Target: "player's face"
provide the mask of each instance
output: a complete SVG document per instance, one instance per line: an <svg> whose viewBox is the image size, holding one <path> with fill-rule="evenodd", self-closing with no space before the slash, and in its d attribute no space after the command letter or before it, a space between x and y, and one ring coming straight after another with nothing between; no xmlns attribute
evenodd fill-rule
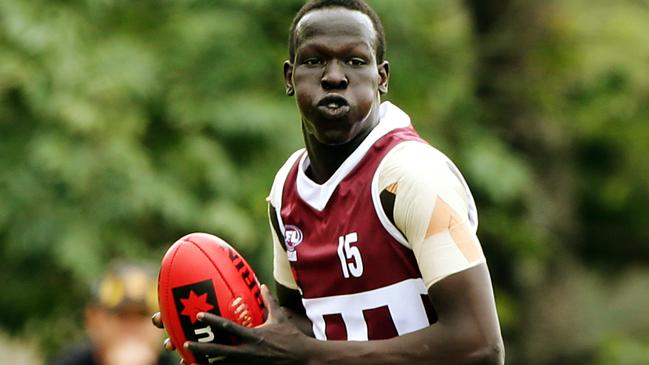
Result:
<svg viewBox="0 0 649 365"><path fill-rule="evenodd" d="M388 72L388 62L377 64L375 49L376 34L370 18L363 13L342 8L332 8L313 11L304 16L296 27L296 55L294 61L285 63L285 76L287 87L294 90L298 106L301 113L304 130L308 135L323 144L336 145L347 143L357 136L367 133L378 121L378 112L380 101L380 93L387 92Z"/></svg>

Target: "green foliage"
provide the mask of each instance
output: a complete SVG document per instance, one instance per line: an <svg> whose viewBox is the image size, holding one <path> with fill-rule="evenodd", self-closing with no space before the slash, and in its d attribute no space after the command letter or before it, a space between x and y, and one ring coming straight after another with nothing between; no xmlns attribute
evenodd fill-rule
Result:
<svg viewBox="0 0 649 365"><path fill-rule="evenodd" d="M265 12L269 7L200 3L108 2L82 1L58 2L22 2L4 1L0 3L0 250L5 261L0 273L8 291L23 294L0 297L3 327L16 331L33 320L54 322L61 316L79 309L87 294L87 290L112 257L133 257L158 261L170 243L191 230L214 232L234 243L247 257L267 256L268 235L264 200L276 167L300 144L297 116L291 100L282 97L281 57L278 51L285 38L284 32L267 33L274 20L259 22L252 12ZM271 281L270 264L259 258L258 271L264 281ZM280 22L287 23L290 12Z"/></svg>
<svg viewBox="0 0 649 365"><path fill-rule="evenodd" d="M630 365L640 365L645 363L649 357L649 341L639 341L633 338L622 338L610 341L600 352L601 354L599 357L597 364L604 365L615 365L619 364Z"/></svg>
<svg viewBox="0 0 649 365"><path fill-rule="evenodd" d="M646 289L649 284L649 272L635 268L628 269L613 277L608 277L595 271L582 268L566 260L549 275L550 279L534 288L531 293L530 310L535 314L527 319L526 327L528 336L524 349L527 355L542 363L562 362L569 363L578 363L585 357L607 359L618 358L617 362L608 362L608 364L633 364L632 359L639 359L642 352L635 350L648 347L649 319L645 310L649 304L649 293ZM622 349L634 350L627 354L622 353Z"/></svg>
<svg viewBox="0 0 649 365"><path fill-rule="evenodd" d="M301 143L299 117L293 100L283 94L282 64L286 56L287 27L302 1L126 1L116 0L22 1L0 0L0 258L0 281L5 285L0 300L0 330L18 334L44 327L39 339L46 356L80 332L80 305L86 300L88 289L112 257L132 257L158 262L171 242L190 231L210 231L232 242L250 260L264 283L272 281L272 254L267 224L265 198L277 168ZM510 363L547 364L633 364L646 362L649 326L641 309L646 307L647 271L624 271L629 264L646 265L649 261L649 163L649 30L647 1L476 1L370 0L384 21L391 72L389 99L405 109L422 135L456 161L472 188L480 211L480 235L492 271ZM494 20L485 28L480 20Z"/></svg>

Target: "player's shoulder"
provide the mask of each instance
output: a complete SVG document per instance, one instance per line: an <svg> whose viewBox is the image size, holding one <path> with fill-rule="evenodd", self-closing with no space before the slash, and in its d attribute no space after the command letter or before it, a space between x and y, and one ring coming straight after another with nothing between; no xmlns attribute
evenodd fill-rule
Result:
<svg viewBox="0 0 649 365"><path fill-rule="evenodd" d="M397 199L408 204L424 199L433 200L439 198L443 200L462 216L467 215L473 227L477 227L477 211L474 200L468 185L458 167L443 153L434 147L423 142L417 141L407 141L399 144L385 157L377 174L379 191L388 188L396 193Z"/></svg>
<svg viewBox="0 0 649 365"><path fill-rule="evenodd" d="M422 159L427 162L444 163L450 159L441 151L430 144L420 140L406 140L396 145L392 150L389 155L398 156L396 157L405 158Z"/></svg>
<svg viewBox="0 0 649 365"><path fill-rule="evenodd" d="M301 148L291 154L277 172L274 178L269 195L267 201L272 205L276 207L281 198L282 188L287 177L291 169L294 165L304 153L306 149Z"/></svg>
<svg viewBox="0 0 649 365"><path fill-rule="evenodd" d="M458 182L455 165L445 154L430 144L421 141L414 140L410 141L404 141L396 146L386 155L382 164L382 169L379 173L392 175L396 179L400 180L407 179L421 180L422 182L440 184L454 184Z"/></svg>
<svg viewBox="0 0 649 365"><path fill-rule="evenodd" d="M291 168L295 163L305 152L305 148L300 148L291 154L280 168L276 174L275 179L276 180L283 175L287 174Z"/></svg>

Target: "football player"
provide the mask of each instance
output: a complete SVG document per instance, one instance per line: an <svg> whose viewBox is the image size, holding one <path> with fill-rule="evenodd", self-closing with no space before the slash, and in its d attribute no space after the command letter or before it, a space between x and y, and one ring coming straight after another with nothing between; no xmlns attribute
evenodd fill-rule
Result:
<svg viewBox="0 0 649 365"><path fill-rule="evenodd" d="M239 339L236 346L191 342L183 345L198 355L212 357L225 364L500 364L504 363L504 350L487 263L476 234L478 220L473 196L458 169L445 155L418 137L406 113L390 102L381 102L381 95L387 93L390 67L385 57L385 39L382 24L374 11L361 0L317 0L307 3L295 16L289 35L289 58L284 65L286 94L294 96L300 113L305 147L294 153L277 173L269 197L269 217L274 243L274 275L277 287L277 303L264 285L262 292L268 311L268 320L258 328L245 328L208 312L199 316L200 320Z"/></svg>

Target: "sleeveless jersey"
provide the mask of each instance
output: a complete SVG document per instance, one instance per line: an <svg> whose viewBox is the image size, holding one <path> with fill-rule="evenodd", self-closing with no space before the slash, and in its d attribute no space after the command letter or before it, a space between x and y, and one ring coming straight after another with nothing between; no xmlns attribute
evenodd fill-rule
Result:
<svg viewBox="0 0 649 365"><path fill-rule="evenodd" d="M307 315L312 322L316 338L324 340L369 340L390 338L424 328L436 320L413 251L391 235L381 221L380 214L384 216L377 191L372 187L378 165L392 148L404 141L423 141L410 125L390 130L374 142L358 161L334 187L321 207L309 204L299 192L300 166L306 163L306 152L295 159L283 183L280 206L276 207L292 272L302 296Z"/></svg>

